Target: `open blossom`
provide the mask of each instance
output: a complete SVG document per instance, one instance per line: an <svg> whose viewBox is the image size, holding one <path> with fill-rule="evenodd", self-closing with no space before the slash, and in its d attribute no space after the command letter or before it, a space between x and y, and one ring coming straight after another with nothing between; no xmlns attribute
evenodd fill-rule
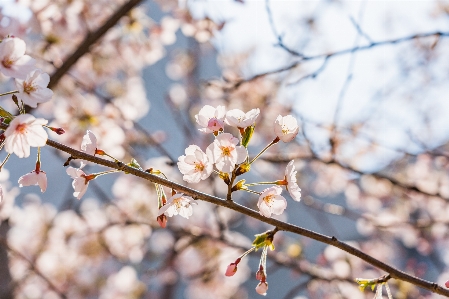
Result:
<svg viewBox="0 0 449 299"><path fill-rule="evenodd" d="M260 110L257 108L251 110L245 114L244 112L238 109L234 109L227 112L225 122L229 125L235 127L241 128L245 128L254 124L256 120L260 113Z"/></svg>
<svg viewBox="0 0 449 299"><path fill-rule="evenodd" d="M83 137L83 139L81 145L81 151L85 152L86 154L95 155L97 147L97 139L95 135L89 130L88 129L86 133Z"/></svg>
<svg viewBox="0 0 449 299"><path fill-rule="evenodd" d="M191 204L194 201L192 197L186 196L182 193L177 193L169 198L166 205L162 206L159 210L158 216L164 214L170 217L175 215L179 215L187 219L193 214L193 210Z"/></svg>
<svg viewBox="0 0 449 299"><path fill-rule="evenodd" d="M257 289L255 289L257 293L261 295L266 296L268 288L268 283L266 282L259 282L259 283L256 288Z"/></svg>
<svg viewBox="0 0 449 299"><path fill-rule="evenodd" d="M224 120L226 115L226 111L224 106L218 106L215 108L209 105L205 105L199 112L195 117L197 123L203 128L198 130L207 133L212 133L216 134L224 129Z"/></svg>
<svg viewBox="0 0 449 299"><path fill-rule="evenodd" d="M204 180L209 177L213 169L213 165L206 154L196 145L190 145L185 151L185 155L178 157L178 167L180 171L184 176L183 177L184 180L190 183L197 183L201 180Z"/></svg>
<svg viewBox="0 0 449 299"><path fill-rule="evenodd" d="M290 115L289 115L282 117L280 114L276 119L275 121L274 130L278 138L284 142L289 142L293 140L295 138L299 131L299 127L297 123L297 119Z"/></svg>
<svg viewBox="0 0 449 299"><path fill-rule="evenodd" d="M50 79L49 75L41 70L37 69L27 75L26 80L18 79L15 80L17 88L19 91L19 96L25 104L31 107L36 108L38 103L43 103L49 101L52 97L53 91L48 88L47 87L49 83Z"/></svg>
<svg viewBox="0 0 449 299"><path fill-rule="evenodd" d="M257 204L260 214L266 217L271 217L271 214L279 215L283 213L287 205L285 198L280 195L282 192L282 188L278 186L273 186L262 191Z"/></svg>
<svg viewBox="0 0 449 299"><path fill-rule="evenodd" d="M81 198L85 193L87 190L88 185L90 180L94 178L85 174L81 169L77 169L72 167L68 167L66 171L68 175L69 175L74 179L72 183L72 187L74 188L74 192L73 194L77 199L81 199Z"/></svg>
<svg viewBox="0 0 449 299"><path fill-rule="evenodd" d="M285 180L287 183L287 189L290 194L295 201L300 201L301 199L301 190L297 184L297 180L296 177L297 171L295 171L294 160L293 160L288 163L288 164L285 171Z"/></svg>
<svg viewBox="0 0 449 299"><path fill-rule="evenodd" d="M7 76L24 79L35 67L35 60L29 56L25 54L26 48L26 44L22 39L15 37L9 37L2 40L0 44L0 72Z"/></svg>
<svg viewBox="0 0 449 299"><path fill-rule="evenodd" d="M247 157L247 149L243 146L237 146L239 139L233 136L229 133L223 133L216 137L214 142L210 145L208 147L206 151L207 154L219 171L224 172L230 172L234 170L236 164L244 162Z"/></svg>
<svg viewBox="0 0 449 299"><path fill-rule="evenodd" d="M31 172L20 177L18 181L20 187L26 186L39 185L41 192L45 192L47 187L47 177L45 172L37 168Z"/></svg>
<svg viewBox="0 0 449 299"><path fill-rule="evenodd" d="M43 127L48 121L41 118L37 119L33 116L29 114L23 114L14 118L10 123L4 134L6 138L5 143L5 150L9 153L15 153L19 158L28 157L30 154L30 147L40 147L45 146L48 137L47 133Z"/></svg>

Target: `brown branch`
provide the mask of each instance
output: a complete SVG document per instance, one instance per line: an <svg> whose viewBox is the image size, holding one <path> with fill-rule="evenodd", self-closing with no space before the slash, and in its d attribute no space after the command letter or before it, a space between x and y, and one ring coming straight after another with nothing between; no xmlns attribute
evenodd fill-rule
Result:
<svg viewBox="0 0 449 299"><path fill-rule="evenodd" d="M57 84L64 74L66 74L73 65L84 55L89 51L90 47L94 44L112 27L125 15L132 9L139 4L143 0L130 0L119 8L102 26L92 33L88 33L81 44L78 46L77 50L70 55L68 59L65 60L61 67L56 70L51 76L48 88L53 88Z"/></svg>
<svg viewBox="0 0 449 299"><path fill-rule="evenodd" d="M52 140L48 139L46 144L71 155L73 159L81 159L85 160L114 169L120 170L124 172L144 179L176 190L192 197L198 200L209 202L216 205L222 206L266 223L272 225L278 229L307 237L326 244L339 248L344 251L363 260L368 263L388 273L393 278L405 281L417 286L431 291L432 292L449 297L449 291L435 283L424 280L406 273L391 266L341 241L334 237L330 237L325 235L271 218L267 218L256 211L229 200L225 200L214 196L212 196L151 174L128 166L121 162L115 162L92 156L59 143Z"/></svg>

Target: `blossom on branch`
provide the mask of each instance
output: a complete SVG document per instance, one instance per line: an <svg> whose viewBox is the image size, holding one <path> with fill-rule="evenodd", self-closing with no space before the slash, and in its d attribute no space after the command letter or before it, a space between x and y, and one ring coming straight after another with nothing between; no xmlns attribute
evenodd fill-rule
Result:
<svg viewBox="0 0 449 299"><path fill-rule="evenodd" d="M35 60L29 56L25 54L26 48L26 44L22 39L15 37L9 37L2 40L0 44L0 72L7 76L24 79L28 73L35 69Z"/></svg>
<svg viewBox="0 0 449 299"><path fill-rule="evenodd" d="M229 133L223 133L216 137L214 142L207 148L206 152L209 157L213 162L219 171L224 172L232 172L237 164L244 162L248 155L247 150L244 146L237 146L239 139L233 136Z"/></svg>
<svg viewBox="0 0 449 299"><path fill-rule="evenodd" d="M166 205L162 206L159 210L158 216L164 214L170 217L175 215L179 215L187 219L193 214L193 210L191 204L194 200L191 196L186 196L182 193L177 193L168 199L168 200Z"/></svg>
<svg viewBox="0 0 449 299"><path fill-rule="evenodd" d="M205 105L199 112L195 117L197 123L203 128L198 130L205 133L214 133L214 135L217 135L219 131L223 131L224 127L224 120L226 115L226 111L224 106L218 106L215 108L209 105Z"/></svg>
<svg viewBox="0 0 449 299"><path fill-rule="evenodd" d="M81 145L81 151L85 152L87 154L91 155L95 155L97 148L97 139L93 132L89 130L88 129L86 133L83 137L83 139Z"/></svg>
<svg viewBox="0 0 449 299"><path fill-rule="evenodd" d="M183 179L189 183L197 183L201 180L204 180L209 177L213 169L213 165L206 154L196 145L190 145L185 151L185 155L179 157L177 165L180 171L183 175Z"/></svg>
<svg viewBox="0 0 449 299"><path fill-rule="evenodd" d="M16 116L10 123L4 134L6 138L5 143L5 150L9 153L15 153L19 158L28 157L30 154L30 147L40 147L45 146L48 137L47 133L42 126L47 124L47 120L40 118L37 119L33 116L29 114L21 114L23 115Z"/></svg>
<svg viewBox="0 0 449 299"><path fill-rule="evenodd" d="M229 125L235 127L244 129L245 128L254 124L256 120L260 113L260 110L257 108L251 110L245 114L244 112L239 109L234 109L227 112L225 122Z"/></svg>
<svg viewBox="0 0 449 299"><path fill-rule="evenodd" d="M19 96L25 104L31 107L36 108L38 104L46 102L52 99L53 91L48 88L47 87L49 83L50 79L49 75L41 70L37 69L27 75L26 80L18 79L14 80L19 91Z"/></svg>
<svg viewBox="0 0 449 299"><path fill-rule="evenodd" d="M280 195L282 192L282 188L278 186L273 186L262 191L257 204L260 214L266 217L271 217L271 214L279 215L283 213L287 205L286 199Z"/></svg>
<svg viewBox="0 0 449 299"><path fill-rule="evenodd" d="M72 188L73 186L74 190L73 196L80 200L87 190L88 185L90 180L94 179L96 177L91 175L86 175L82 170L78 168L78 169L72 167L68 167L66 171L68 175L69 175L74 179L72 183Z"/></svg>
<svg viewBox="0 0 449 299"><path fill-rule="evenodd" d="M20 187L26 186L39 185L41 192L45 192L47 187L47 177L45 172L37 168L31 172L20 177L18 181Z"/></svg>
<svg viewBox="0 0 449 299"><path fill-rule="evenodd" d="M294 160L293 160L288 163L288 164L285 171L285 179L284 179L287 183L286 187L292 198L296 201L300 201L301 199L301 190L298 185L296 177L297 171L295 171Z"/></svg>
<svg viewBox="0 0 449 299"><path fill-rule="evenodd" d="M283 117L279 114L275 121L274 130L278 138L284 142L289 142L293 140L295 138L299 131L299 127L297 123L297 119L290 115L288 115Z"/></svg>

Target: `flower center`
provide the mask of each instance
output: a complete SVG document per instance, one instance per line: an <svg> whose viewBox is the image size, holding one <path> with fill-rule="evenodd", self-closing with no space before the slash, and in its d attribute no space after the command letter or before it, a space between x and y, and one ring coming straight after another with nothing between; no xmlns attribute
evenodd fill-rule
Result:
<svg viewBox="0 0 449 299"><path fill-rule="evenodd" d="M16 129L14 130L20 134L22 134L26 133L26 131L27 125L25 124L21 124L17 125Z"/></svg>
<svg viewBox="0 0 449 299"><path fill-rule="evenodd" d="M203 163L199 162L194 162L195 166L195 170L198 171L203 171L205 167Z"/></svg>
<svg viewBox="0 0 449 299"><path fill-rule="evenodd" d="M282 125L282 132L285 136L286 135L289 133L289 129L284 125Z"/></svg>
<svg viewBox="0 0 449 299"><path fill-rule="evenodd" d="M6 58L2 60L2 64L5 68L9 68L13 65L13 61L7 58Z"/></svg>
<svg viewBox="0 0 449 299"><path fill-rule="evenodd" d="M221 147L223 157L224 156L229 156L227 157L231 156L231 151L232 153L233 149L232 147Z"/></svg>
<svg viewBox="0 0 449 299"><path fill-rule="evenodd" d="M32 93L32 92L36 91L36 87L31 83L27 83L25 80L23 83L24 92L28 94Z"/></svg>
<svg viewBox="0 0 449 299"><path fill-rule="evenodd" d="M274 195L268 195L263 198L263 199L268 207L271 207L272 203L273 203L274 199L273 200Z"/></svg>

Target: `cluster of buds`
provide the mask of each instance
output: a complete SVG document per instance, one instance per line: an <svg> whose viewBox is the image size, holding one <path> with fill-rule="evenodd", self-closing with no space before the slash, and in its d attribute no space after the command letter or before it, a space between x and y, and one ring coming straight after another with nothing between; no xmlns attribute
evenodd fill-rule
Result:
<svg viewBox="0 0 449 299"><path fill-rule="evenodd" d="M256 235L252 245L254 246L248 250L239 257L232 263L226 268L225 276L233 276L237 271L237 267L243 257L244 257L253 251L257 250L262 247L262 253L260 258L258 271L256 273L256 278L259 282L255 289L257 293L264 296L267 294L268 286L266 268L266 263L267 259L268 249L274 250L273 239L277 229Z"/></svg>

